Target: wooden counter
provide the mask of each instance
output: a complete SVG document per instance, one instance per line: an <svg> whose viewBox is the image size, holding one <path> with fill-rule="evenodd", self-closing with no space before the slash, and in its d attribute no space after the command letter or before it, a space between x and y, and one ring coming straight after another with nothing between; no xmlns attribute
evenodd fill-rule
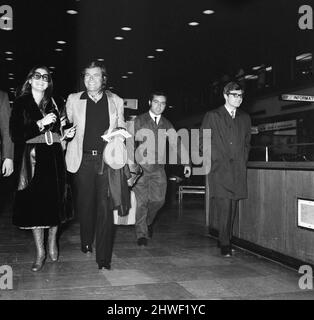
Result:
<svg viewBox="0 0 314 320"><path fill-rule="evenodd" d="M244 240L266 249L272 250L280 254L312 264L314 263L314 230L297 227L297 198L314 199L314 162L248 162L248 199L240 201L239 206L239 213L234 224L233 235L237 238ZM217 215L211 201L207 200L206 207L206 223L212 229L218 229L218 224ZM208 179L206 179L207 186L206 190L208 193Z"/></svg>

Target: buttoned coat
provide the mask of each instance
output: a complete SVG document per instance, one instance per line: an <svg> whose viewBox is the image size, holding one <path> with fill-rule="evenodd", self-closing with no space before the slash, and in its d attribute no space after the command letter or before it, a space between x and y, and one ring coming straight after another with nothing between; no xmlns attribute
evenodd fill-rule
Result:
<svg viewBox="0 0 314 320"><path fill-rule="evenodd" d="M11 111L11 110L7 93L0 91L0 147L1 145L0 153L0 157L1 155L0 161L8 158L13 160L14 150L14 146L9 133L9 122Z"/></svg>
<svg viewBox="0 0 314 320"><path fill-rule="evenodd" d="M201 129L211 129L211 168L209 174L209 189L210 197L226 198L236 200L247 198L247 163L250 145L251 131L251 121L249 115L240 109L237 109L235 119L232 118L224 106L218 108L208 112L204 116ZM210 143L209 140L203 143Z"/></svg>
<svg viewBox="0 0 314 320"><path fill-rule="evenodd" d="M86 115L86 111L87 99L81 99L82 92L70 94L67 100L66 107L66 111L69 122L76 126L76 133L72 140L68 142L66 154L66 160L67 170L72 173L77 172L80 166L82 160L83 148L83 143L85 128ZM125 127L124 117L123 113L124 109L123 98L122 100L119 96L107 90L105 91L108 101L109 123L109 128L104 128L104 134L107 129L110 133L114 128L119 127Z"/></svg>

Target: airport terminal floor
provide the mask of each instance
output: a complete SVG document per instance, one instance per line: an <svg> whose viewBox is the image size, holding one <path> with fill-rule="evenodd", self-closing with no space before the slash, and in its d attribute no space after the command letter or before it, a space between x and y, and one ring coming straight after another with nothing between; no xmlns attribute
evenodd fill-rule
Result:
<svg viewBox="0 0 314 320"><path fill-rule="evenodd" d="M233 256L228 258L222 257L214 239L209 237L205 226L204 203L203 197L191 195L185 199L183 212L180 216L177 207L165 208L159 213L154 228L154 234L147 247L137 247L134 226L117 226L111 270L102 271L98 270L94 251L90 257L80 251L79 226L75 220L64 226L59 240L60 252L59 262L51 262L48 258L42 270L38 272L32 272L31 267L35 254L35 250L31 232L19 230L11 224L10 205L3 209L0 215L0 265L10 265L13 270L13 290L0 290L0 300L88 300L92 299L103 300L164 300L197 300L222 299L241 300L314 299L314 290L303 290L298 287L300 276L298 271L237 248Z"/></svg>

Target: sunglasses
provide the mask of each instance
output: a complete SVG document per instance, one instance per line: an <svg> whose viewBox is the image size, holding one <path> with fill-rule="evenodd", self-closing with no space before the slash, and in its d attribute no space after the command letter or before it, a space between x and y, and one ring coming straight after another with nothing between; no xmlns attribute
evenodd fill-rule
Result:
<svg viewBox="0 0 314 320"><path fill-rule="evenodd" d="M46 82L50 82L51 80L51 78L49 74L41 74L37 72L35 72L32 77L32 78L36 80L40 80L42 77L42 80Z"/></svg>

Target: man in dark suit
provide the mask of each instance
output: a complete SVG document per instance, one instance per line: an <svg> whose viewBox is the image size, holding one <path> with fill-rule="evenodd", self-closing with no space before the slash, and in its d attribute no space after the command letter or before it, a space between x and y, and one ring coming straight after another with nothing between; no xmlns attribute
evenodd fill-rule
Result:
<svg viewBox="0 0 314 320"><path fill-rule="evenodd" d="M168 130L174 129L172 124L162 114L166 108L167 96L162 92L155 91L151 95L149 101L149 111L136 117L134 124L134 130L138 143L138 147L148 143L152 148L155 141L155 148L153 148L152 157L150 163L142 163L140 157L137 157L137 161L142 166L143 174L139 179L133 190L134 190L137 202L135 230L136 230L137 242L138 246L146 246L149 238L152 238L152 225L158 210L164 205L167 186L167 179L164 167L165 162L161 163L160 159L165 159L165 148L161 147L162 136L166 134L169 142ZM145 130L146 133L151 133L152 140L147 142L146 138L142 137L139 130ZM191 169L188 163L184 168L185 177L189 177L191 173ZM143 152L147 155L150 151Z"/></svg>
<svg viewBox="0 0 314 320"><path fill-rule="evenodd" d="M7 177L11 175L13 171L13 160L14 146L9 134L9 121L11 110L7 93L0 91L0 132L1 154L1 172L4 177Z"/></svg>
<svg viewBox="0 0 314 320"><path fill-rule="evenodd" d="M235 82L230 82L224 88L223 93L225 101L224 105L214 110L207 112L203 120L201 129L211 129L211 169L209 173L209 195L214 201L218 216L219 226L219 245L221 249L221 254L227 257L231 256L232 252L230 243L234 218L236 213L239 200L247 198L247 171L246 166L249 152L251 133L251 121L249 115L239 108L242 102L244 92L241 86Z"/></svg>

